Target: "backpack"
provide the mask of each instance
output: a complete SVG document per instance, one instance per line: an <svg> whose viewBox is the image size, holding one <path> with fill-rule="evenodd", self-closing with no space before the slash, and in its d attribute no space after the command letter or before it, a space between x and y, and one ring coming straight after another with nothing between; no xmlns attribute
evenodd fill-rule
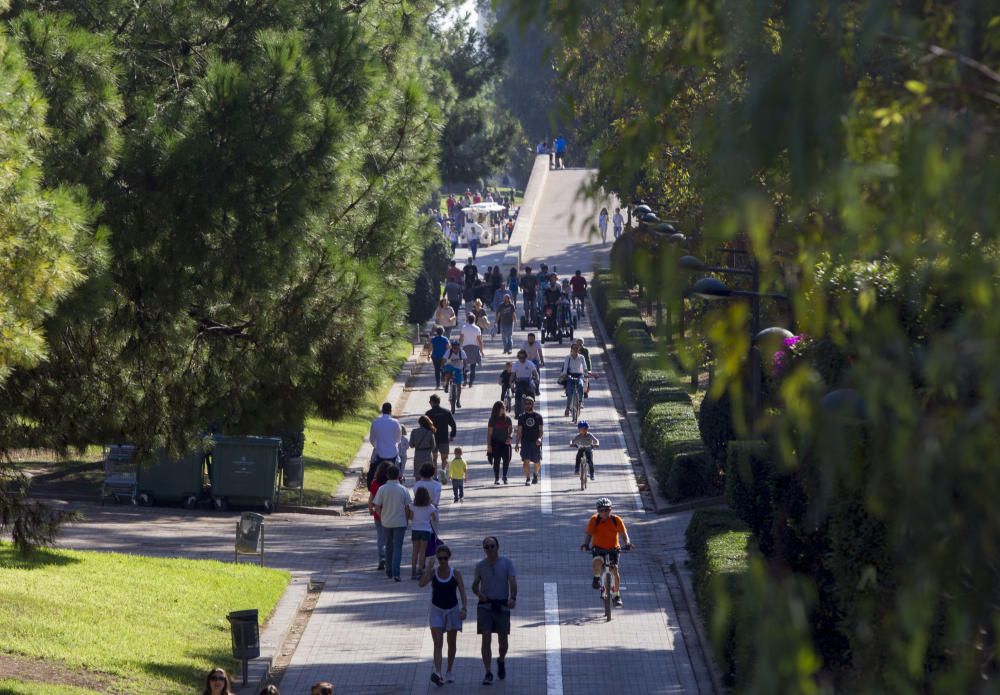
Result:
<svg viewBox="0 0 1000 695"><path fill-rule="evenodd" d="M613 522L615 527L618 528L621 526L622 521L620 517L616 515L612 514L609 518ZM596 520L595 526L599 525L603 521L598 513Z"/></svg>

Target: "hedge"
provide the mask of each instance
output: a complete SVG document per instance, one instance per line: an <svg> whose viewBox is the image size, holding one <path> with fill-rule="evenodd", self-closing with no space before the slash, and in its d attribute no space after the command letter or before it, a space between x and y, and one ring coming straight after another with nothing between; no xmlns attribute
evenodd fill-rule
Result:
<svg viewBox="0 0 1000 695"><path fill-rule="evenodd" d="M770 526L773 520L774 489L775 477L770 448L767 442L758 440L746 441L735 440L728 443L725 465L725 499L736 515L743 520L758 538L770 538Z"/></svg>
<svg viewBox="0 0 1000 695"><path fill-rule="evenodd" d="M750 555L754 550L753 537L745 523L728 508L696 509L685 534L695 593L705 623L711 626L716 655L727 685L733 685L738 667L739 655L747 652L747 645L740 645L737 638L738 634L752 634L752 630L739 630L735 614L741 602L745 577L748 572Z"/></svg>
<svg viewBox="0 0 1000 695"><path fill-rule="evenodd" d="M655 465L658 484L669 500L676 501L689 497L718 493L719 465L705 450L689 396L665 358L657 350L656 342L649 334L645 322L616 277L611 273L597 271L592 282L592 296L609 334L613 336L617 356L626 374L627 384L634 398L642 424L641 443Z"/></svg>

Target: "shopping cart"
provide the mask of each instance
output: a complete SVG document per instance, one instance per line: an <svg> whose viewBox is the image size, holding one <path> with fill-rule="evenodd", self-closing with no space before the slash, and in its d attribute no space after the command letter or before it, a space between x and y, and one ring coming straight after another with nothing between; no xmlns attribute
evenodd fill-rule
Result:
<svg viewBox="0 0 1000 695"><path fill-rule="evenodd" d="M113 445L104 448L104 480L101 486L100 499L102 506L109 497L119 504L124 500L132 504L136 504L137 488L137 478L138 468L135 459L135 446L129 445Z"/></svg>

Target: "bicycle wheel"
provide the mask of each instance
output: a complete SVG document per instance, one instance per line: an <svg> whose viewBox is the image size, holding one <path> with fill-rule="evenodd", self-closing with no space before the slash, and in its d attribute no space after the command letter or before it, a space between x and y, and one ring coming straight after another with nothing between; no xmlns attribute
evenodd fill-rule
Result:
<svg viewBox="0 0 1000 695"><path fill-rule="evenodd" d="M607 622L611 620L612 604L612 576L610 570L606 568L603 574L603 597L605 614Z"/></svg>
<svg viewBox="0 0 1000 695"><path fill-rule="evenodd" d="M576 386L574 383L573 388L570 405L570 416L573 423L577 422L579 415L579 394Z"/></svg>
<svg viewBox="0 0 1000 695"><path fill-rule="evenodd" d="M580 460L580 479L581 491L586 490L588 474L588 469L586 456L582 456Z"/></svg>

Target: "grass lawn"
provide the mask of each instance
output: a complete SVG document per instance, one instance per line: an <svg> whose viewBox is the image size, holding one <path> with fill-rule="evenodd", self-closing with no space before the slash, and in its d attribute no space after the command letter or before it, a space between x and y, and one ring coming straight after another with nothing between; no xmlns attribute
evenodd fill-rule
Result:
<svg viewBox="0 0 1000 695"><path fill-rule="evenodd" d="M23 658L38 667L1 675L15 680L0 680L0 693L92 693L91 689L73 690L64 686L47 686L29 682L27 673L52 669L79 674L79 686L115 693L193 693L203 685L205 673L216 664L232 672L239 667L231 657L230 634L226 616L229 611L257 608L263 622L269 616L291 577L288 572L251 565L199 560L150 558L112 553L41 550L22 558L9 544L0 544L0 653Z"/></svg>
<svg viewBox="0 0 1000 695"><path fill-rule="evenodd" d="M304 489L304 504L310 506L329 506L330 496L335 492L358 449L368 434L371 422L377 415L399 369L411 353L412 345L409 339L400 339L394 346L391 362L391 368L378 385L368 395L364 404L353 412L334 422L315 417L309 418L306 424L304 458L305 466Z"/></svg>
<svg viewBox="0 0 1000 695"><path fill-rule="evenodd" d="M29 681L6 679L0 679L0 692L4 695L99 695L99 691L62 684L52 685Z"/></svg>

